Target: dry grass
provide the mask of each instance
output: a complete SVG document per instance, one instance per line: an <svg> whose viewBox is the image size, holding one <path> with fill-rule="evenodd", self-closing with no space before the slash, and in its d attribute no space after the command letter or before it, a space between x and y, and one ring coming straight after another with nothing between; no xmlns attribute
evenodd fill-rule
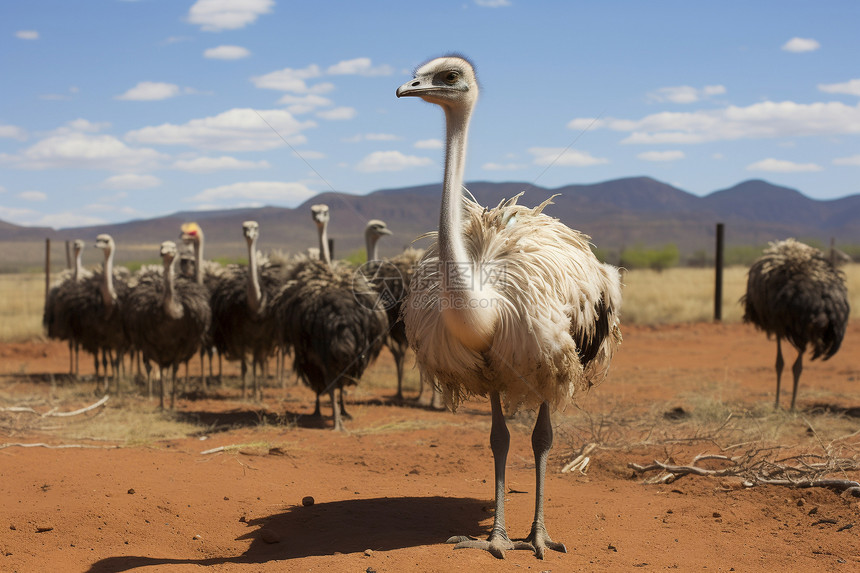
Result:
<svg viewBox="0 0 860 573"><path fill-rule="evenodd" d="M33 339L41 336L43 332L41 323L45 297L44 275L33 273L27 274L0 274L0 341L7 342L14 342Z"/></svg>

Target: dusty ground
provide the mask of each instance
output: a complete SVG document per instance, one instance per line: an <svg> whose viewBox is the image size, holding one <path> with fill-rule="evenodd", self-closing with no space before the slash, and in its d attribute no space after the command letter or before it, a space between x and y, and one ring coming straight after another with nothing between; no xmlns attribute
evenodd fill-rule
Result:
<svg viewBox="0 0 860 573"><path fill-rule="evenodd" d="M807 362L800 388L800 414L772 413L774 344L747 326L703 324L654 328L628 327L609 379L574 406L554 417L556 432L547 485L547 522L550 535L567 544L568 554L551 553L542 563L525 551L510 552L504 562L478 550L454 550L443 541L454 534L486 535L492 520L492 456L488 445L489 409L485 401L473 401L454 414L394 402L388 351L350 395L348 433L338 434L307 419L313 408L312 394L303 387L267 388L264 403L243 402L233 387L180 400L172 419L197 426L191 438L115 442L81 438L80 427L126 408L154 419L164 419L145 397L114 398L103 407L71 418L41 418L31 413L0 412L0 443L36 443L95 446L86 448L3 447L0 452L0 568L4 571L214 571L653 571L665 569L735 571L857 571L860 565L860 498L819 487L802 489L771 485L745 488L738 477L685 476L667 484L647 485L627 465L658 460L687 464L697 453L760 454L776 461L799 451L850 460L860 452L859 419L852 416L860 405L860 323L853 323L840 353L828 362ZM0 408L25 404L40 412L73 410L95 401L89 380L73 386L61 374L67 370L67 353L61 344L0 345ZM508 461L507 523L512 536L524 536L531 525L534 499L534 465L530 448L531 415L520 414L509 421L513 441ZM585 474L559 472L588 441L600 443ZM829 477L857 481L860 471L850 470ZM214 453L202 452L221 446L239 446ZM305 496L313 496L315 505L303 506ZM765 445L791 447L760 451Z"/></svg>

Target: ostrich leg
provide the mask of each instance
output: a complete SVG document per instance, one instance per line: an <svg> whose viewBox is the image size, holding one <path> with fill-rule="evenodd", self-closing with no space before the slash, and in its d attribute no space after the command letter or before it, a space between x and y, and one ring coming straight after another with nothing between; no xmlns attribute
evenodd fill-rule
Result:
<svg viewBox="0 0 860 573"><path fill-rule="evenodd" d="M777 380L775 404L773 408L778 409L779 407L781 380L781 376L784 366L784 362L781 350L781 340L779 336L776 337L777 347L777 354L775 367Z"/></svg>
<svg viewBox="0 0 860 573"><path fill-rule="evenodd" d="M333 384L329 391L332 406L334 425L334 430L339 431L344 431L345 429L343 425L339 402L336 398L336 389Z"/></svg>
<svg viewBox="0 0 860 573"><path fill-rule="evenodd" d="M798 351L798 355L796 360L793 365L792 372L793 370L793 390L791 404L791 411L794 411L799 380L802 370L802 362L803 354L805 349Z"/></svg>
<svg viewBox="0 0 860 573"><path fill-rule="evenodd" d="M504 508L505 482L505 470L507 454L509 449L510 435L506 425L498 391L491 391L490 396L492 411L492 423L490 437L490 443L494 458L495 474L495 511L493 528L487 540L480 540L466 536L454 536L448 539L447 543L456 543L454 549L469 548L476 548L486 550L499 559L504 558L506 549L532 549L531 545L525 542L514 542L509 538L506 530Z"/></svg>
<svg viewBox="0 0 860 573"><path fill-rule="evenodd" d="M566 548L563 544L552 541L547 532L544 523L544 492L547 458L553 442L553 433L548 402L541 403L538 416L532 436L532 442L535 459L536 471L536 490L535 515L531 531L525 542L529 544L539 559L543 559L547 548L566 554Z"/></svg>

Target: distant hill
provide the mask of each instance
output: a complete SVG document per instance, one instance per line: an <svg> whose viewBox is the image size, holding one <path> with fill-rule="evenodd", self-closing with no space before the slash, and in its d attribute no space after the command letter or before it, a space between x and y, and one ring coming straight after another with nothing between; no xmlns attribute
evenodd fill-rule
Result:
<svg viewBox="0 0 860 573"><path fill-rule="evenodd" d="M521 182L469 182L466 186L481 204L494 207L500 200L524 192L521 203L534 206L552 195L559 195L545 212L592 236L593 241L611 259L627 246L659 247L673 242L684 256L713 250L716 222L726 223L726 244L755 246L790 236L827 242L833 237L841 244L860 243L860 194L826 201L812 199L793 189L774 185L762 180L751 180L701 197L648 177L632 177L585 185L571 185L552 189ZM311 221L309 205L327 202L333 215L329 234L335 241L336 257L364 248L363 229L368 218L384 219L395 234L379 243L383 256L394 255L422 233L437 229L440 183L411 187L380 190L363 196L329 192L319 194L296 208L268 207L213 211L181 212L157 218L107 225L59 229L23 227L0 221L0 241L16 244L0 251L0 269L40 267L44 258L44 240L53 240L52 259L57 265L65 264L64 241L83 237L88 243L100 232L113 235L118 245L118 261L155 260L159 242L176 239L182 222L197 220L203 228L207 239L206 257L240 257L246 252L240 225L245 220L258 220L261 230L260 247L265 250L279 249L288 252L302 252L316 244L315 228ZM98 263L98 253L86 252L85 264Z"/></svg>

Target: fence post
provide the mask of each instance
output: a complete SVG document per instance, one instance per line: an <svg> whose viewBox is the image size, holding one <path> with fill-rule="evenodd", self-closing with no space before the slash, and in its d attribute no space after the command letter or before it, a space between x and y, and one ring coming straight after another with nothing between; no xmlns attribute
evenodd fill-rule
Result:
<svg viewBox="0 0 860 573"><path fill-rule="evenodd" d="M50 253L51 243L50 238L46 238L45 265L45 300L47 304L47 302L50 289Z"/></svg>
<svg viewBox="0 0 860 573"><path fill-rule="evenodd" d="M723 281L724 253L724 223L717 223L716 228L715 276L714 307L714 321L722 321L722 315Z"/></svg>

